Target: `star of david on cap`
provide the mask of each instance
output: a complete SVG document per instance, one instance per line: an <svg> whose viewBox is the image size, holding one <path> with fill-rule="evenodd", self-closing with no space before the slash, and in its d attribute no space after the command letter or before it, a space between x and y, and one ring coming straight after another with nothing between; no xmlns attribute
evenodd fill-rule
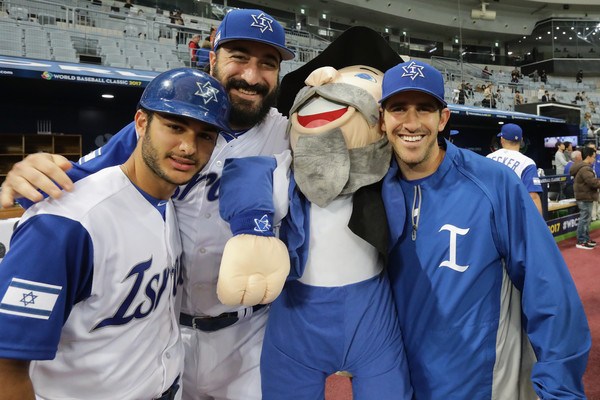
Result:
<svg viewBox="0 0 600 400"><path fill-rule="evenodd" d="M423 66L418 65L413 62L412 62L407 66L403 66L402 68L404 72L401 77L409 77L413 80L418 77L426 78L425 77L423 73Z"/></svg>
<svg viewBox="0 0 600 400"><path fill-rule="evenodd" d="M447 106L444 96L444 84L443 77L440 71L428 64L420 61L411 61L399 64L385 72L382 85L382 98L379 103L383 104L388 98L396 94L407 91L417 91L425 93L432 96L440 102L444 108Z"/></svg>
<svg viewBox="0 0 600 400"><path fill-rule="evenodd" d="M251 25L250 26L259 28L264 34L264 31L268 29L269 31L273 32L272 24L274 20L270 18L263 13L259 13L261 14L257 16L256 15L252 15L253 21Z"/></svg>
<svg viewBox="0 0 600 400"><path fill-rule="evenodd" d="M237 40L242 40L260 42L272 46L278 51L281 56L282 60L289 60L293 59L295 55L290 49L286 47L284 27L281 24L268 14L260 10L254 9L234 9L225 16L218 28L215 36L214 45L215 51L226 42Z"/></svg>

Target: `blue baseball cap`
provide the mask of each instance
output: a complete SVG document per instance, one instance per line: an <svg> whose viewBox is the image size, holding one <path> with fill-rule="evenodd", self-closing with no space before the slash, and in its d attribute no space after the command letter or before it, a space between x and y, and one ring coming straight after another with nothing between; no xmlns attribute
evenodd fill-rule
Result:
<svg viewBox="0 0 600 400"><path fill-rule="evenodd" d="M511 141L522 141L522 131L521 127L512 123L502 125L501 132L496 136L504 138Z"/></svg>
<svg viewBox="0 0 600 400"><path fill-rule="evenodd" d="M407 91L419 91L430 95L434 97L446 107L447 103L444 99L444 83L442 75L439 71L430 65L420 61L412 60L397 65L385 72L382 84L382 98L380 101L381 105L389 98L395 94Z"/></svg>
<svg viewBox="0 0 600 400"><path fill-rule="evenodd" d="M285 31L281 24L268 14L258 9L235 9L226 14L215 33L214 46L215 52L222 44L236 40L246 40L259 42L275 47L279 52L283 60L290 60L294 58L295 54L285 46Z"/></svg>

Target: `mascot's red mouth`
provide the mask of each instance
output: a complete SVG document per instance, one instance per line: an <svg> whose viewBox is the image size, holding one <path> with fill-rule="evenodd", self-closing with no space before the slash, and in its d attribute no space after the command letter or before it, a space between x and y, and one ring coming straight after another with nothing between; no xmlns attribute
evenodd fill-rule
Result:
<svg viewBox="0 0 600 400"><path fill-rule="evenodd" d="M348 109L347 107L331 111L320 113L308 115L297 115L298 123L302 126L306 128L316 128L327 124L331 122L336 120L345 114Z"/></svg>

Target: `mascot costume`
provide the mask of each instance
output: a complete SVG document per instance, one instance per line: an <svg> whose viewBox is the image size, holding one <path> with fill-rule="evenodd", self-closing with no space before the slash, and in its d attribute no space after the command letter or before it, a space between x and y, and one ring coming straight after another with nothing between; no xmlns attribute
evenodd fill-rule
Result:
<svg viewBox="0 0 600 400"><path fill-rule="evenodd" d="M355 27L344 32L317 57L282 79L278 108L290 118L288 128L293 156L288 153L274 157L257 157L229 160L224 169L220 191L221 215L231 226L234 236L225 248L218 285L219 298L226 304L247 304L268 302L279 293L283 282L265 282L260 276L279 270L291 269L281 293L272 304L263 345L261 368L263 399L323 399L326 377L339 370L352 374L354 399L411 399L412 395L407 363L385 266L388 234L386 218L380 193L382 179L388 170L391 157L391 147L379 126L379 104L383 72L403 61L379 34L369 28ZM289 259L282 259L278 244L277 232L289 251Z"/></svg>

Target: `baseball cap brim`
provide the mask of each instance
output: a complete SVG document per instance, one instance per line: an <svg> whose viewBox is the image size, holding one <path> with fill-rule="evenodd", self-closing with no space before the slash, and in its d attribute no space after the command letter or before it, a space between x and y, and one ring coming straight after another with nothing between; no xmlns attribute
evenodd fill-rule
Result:
<svg viewBox="0 0 600 400"><path fill-rule="evenodd" d="M388 99L393 96L399 93L410 91L416 91L424 93L430 95L439 101L443 106L443 107L447 107L447 102L437 94L429 90L419 87L404 87L391 92L385 97L380 100L379 103L382 104Z"/></svg>
<svg viewBox="0 0 600 400"><path fill-rule="evenodd" d="M282 60L290 60L295 58L295 53L288 49L270 41L261 39L248 37L244 37L240 36L241 37L228 37L219 41L219 47L225 43L232 41L240 41L240 40L257 42L266 44L271 46L275 48L280 53Z"/></svg>
<svg viewBox="0 0 600 400"><path fill-rule="evenodd" d="M214 112L208 109L203 110L198 106L184 102L172 100L159 99L155 100L148 100L144 102L143 107L154 112L186 117L203 122L211 125L222 131L230 132L231 130L227 122L222 120L214 115Z"/></svg>

